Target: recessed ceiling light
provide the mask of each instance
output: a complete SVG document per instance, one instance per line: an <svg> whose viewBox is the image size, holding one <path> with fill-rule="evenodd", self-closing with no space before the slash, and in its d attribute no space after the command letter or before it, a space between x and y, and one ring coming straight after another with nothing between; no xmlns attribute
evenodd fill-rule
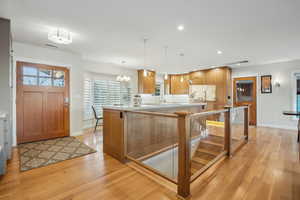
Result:
<svg viewBox="0 0 300 200"><path fill-rule="evenodd" d="M183 25L179 25L178 27L177 25L177 28L179 31L183 31L184 30L184 26Z"/></svg>
<svg viewBox="0 0 300 200"><path fill-rule="evenodd" d="M217 54L219 54L219 55L223 53L223 52L219 50L218 49Z"/></svg>
<svg viewBox="0 0 300 200"><path fill-rule="evenodd" d="M242 63L237 63L238 66L242 65L240 64Z"/></svg>

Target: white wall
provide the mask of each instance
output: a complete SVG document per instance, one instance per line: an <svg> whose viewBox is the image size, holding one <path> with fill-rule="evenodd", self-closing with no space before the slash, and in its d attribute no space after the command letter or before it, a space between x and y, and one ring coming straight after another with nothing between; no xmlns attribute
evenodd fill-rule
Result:
<svg viewBox="0 0 300 200"><path fill-rule="evenodd" d="M136 70L123 68L110 64L98 63L94 63L83 60L81 56L77 54L72 53L55 49L17 42L13 42L14 58L14 74L16 73L16 61L22 61L45 64L68 67L70 70L70 134L73 136L81 134L84 127L83 116L83 80L85 75L101 78L108 77L111 79L115 78L119 74L123 75L127 75L132 78L130 83L132 88L133 94L137 92L137 74ZM13 136L14 144L16 144L16 106L14 103L13 108L14 117L13 122ZM14 84L13 95L14 102L15 102L16 94L16 88ZM16 83L16 77L14 76L14 83Z"/></svg>
<svg viewBox="0 0 300 200"><path fill-rule="evenodd" d="M36 46L17 42L13 42L14 58L14 75L16 68L16 61L24 61L29 62L46 64L67 67L70 69L70 133L72 136L82 134L82 84L83 83L82 79L83 69L81 66L81 61L79 56L74 54L61 51ZM16 119L14 115L13 126L14 140L14 144L16 144ZM16 87L14 87L14 102L16 97ZM16 105L14 104L13 107L14 114L16 113ZM14 83L16 83L15 76L14 78Z"/></svg>
<svg viewBox="0 0 300 200"><path fill-rule="evenodd" d="M297 61L285 62L279 63L262 65L256 66L242 67L233 69L232 74L233 78L238 77L257 76L257 125L270 127L292 129L297 130L297 121L292 117L283 116L282 112L286 110L295 110L296 94L296 84L293 78L293 74L296 72L300 72L300 60ZM272 75L273 90L271 94L261 94L260 87L261 89L261 83L260 76L263 75ZM275 81L279 81L281 86L277 89L274 85Z"/></svg>

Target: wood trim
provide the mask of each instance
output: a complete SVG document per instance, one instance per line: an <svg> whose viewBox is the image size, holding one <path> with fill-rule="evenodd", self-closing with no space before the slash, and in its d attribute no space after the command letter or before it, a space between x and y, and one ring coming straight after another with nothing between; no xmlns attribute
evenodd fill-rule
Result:
<svg viewBox="0 0 300 200"><path fill-rule="evenodd" d="M249 133L249 108L248 106L244 108L244 135L247 141L248 141Z"/></svg>
<svg viewBox="0 0 300 200"><path fill-rule="evenodd" d="M178 122L178 132L179 138L178 157L178 195L184 198L186 198L190 196L190 185L191 169L190 164L191 160L190 155L190 124L189 113L185 112L176 112L175 115L176 113L179 117Z"/></svg>
<svg viewBox="0 0 300 200"><path fill-rule="evenodd" d="M144 115L158 116L165 117L174 118L178 118L178 116L174 114L160 113L156 112L140 111L131 111L127 110L129 111L123 111L125 112Z"/></svg>
<svg viewBox="0 0 300 200"><path fill-rule="evenodd" d="M224 148L227 153L227 156L231 157L231 131L230 114L230 109L232 108L228 108L228 111L224 113L225 120L224 118L225 124L225 133Z"/></svg>
<svg viewBox="0 0 300 200"><path fill-rule="evenodd" d="M177 184L170 181L161 176L156 174L149 170L144 168L144 167L134 162L130 162L126 164L126 165L132 168L138 172L154 181L162 186L163 186L171 191L174 195L175 196L177 196L176 189L177 191Z"/></svg>
<svg viewBox="0 0 300 200"><path fill-rule="evenodd" d="M207 164L194 174L191 177L190 183L194 182L196 179L206 171L217 162L222 158L226 156L225 155L228 153L225 151L222 152L216 157L212 160L207 163Z"/></svg>
<svg viewBox="0 0 300 200"><path fill-rule="evenodd" d="M174 180L162 174L157 170L152 168L133 158L127 155L126 156L127 159L132 161L137 164L141 166L155 174L165 179L166 179L171 182L175 184L179 184L175 181L177 180Z"/></svg>

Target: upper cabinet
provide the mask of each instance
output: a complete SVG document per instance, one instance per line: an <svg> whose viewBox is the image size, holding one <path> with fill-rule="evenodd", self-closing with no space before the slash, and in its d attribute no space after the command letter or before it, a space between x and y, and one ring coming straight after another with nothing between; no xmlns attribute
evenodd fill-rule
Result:
<svg viewBox="0 0 300 200"><path fill-rule="evenodd" d="M189 74L177 74L175 75L170 75L169 74L170 94L188 94L189 92Z"/></svg>
<svg viewBox="0 0 300 200"><path fill-rule="evenodd" d="M213 103L216 105L225 105L230 103L231 97L232 84L231 81L232 81L231 76L231 69L228 67L219 67L219 68L190 72L190 84L195 85L215 85L216 87L216 101Z"/></svg>
<svg viewBox="0 0 300 200"><path fill-rule="evenodd" d="M231 103L232 89L231 76L231 69L228 67L219 67L217 68L204 70L194 71L189 73L183 74L169 74L168 79L164 80L164 86L165 94L178 95L185 94L189 94L190 90L190 85L208 85L215 86L215 92L216 100L210 102L207 100L211 105L216 106L223 106ZM155 94L155 72L147 70L146 72L143 70L138 70L138 85L139 93L150 94Z"/></svg>
<svg viewBox="0 0 300 200"><path fill-rule="evenodd" d="M155 89L156 75L155 71L145 70L138 70L138 92L142 94L153 94L155 93Z"/></svg>

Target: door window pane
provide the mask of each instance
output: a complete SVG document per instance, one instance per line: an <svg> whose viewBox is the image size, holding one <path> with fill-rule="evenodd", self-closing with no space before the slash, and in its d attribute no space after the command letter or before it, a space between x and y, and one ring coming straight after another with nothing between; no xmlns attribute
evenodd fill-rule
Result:
<svg viewBox="0 0 300 200"><path fill-rule="evenodd" d="M37 76L37 70L38 72L37 68L31 67L23 67L23 75Z"/></svg>
<svg viewBox="0 0 300 200"><path fill-rule="evenodd" d="M40 69L39 72L39 76L44 77L51 77L52 75L52 70L44 69Z"/></svg>
<svg viewBox="0 0 300 200"><path fill-rule="evenodd" d="M64 79L54 79L53 82L53 86L60 87L64 87Z"/></svg>
<svg viewBox="0 0 300 200"><path fill-rule="evenodd" d="M239 102L249 102L253 101L253 81L251 80L241 80L236 82L236 101Z"/></svg>
<svg viewBox="0 0 300 200"><path fill-rule="evenodd" d="M64 79L65 75L65 72L63 71L56 71L56 70L52 73L54 73L54 76L52 76L56 79Z"/></svg>
<svg viewBox="0 0 300 200"><path fill-rule="evenodd" d="M23 85L37 85L37 77L23 76Z"/></svg>
<svg viewBox="0 0 300 200"><path fill-rule="evenodd" d="M49 78L41 78L40 76L39 81L39 85L42 86L51 86L52 85L52 81L51 80L53 79Z"/></svg>

